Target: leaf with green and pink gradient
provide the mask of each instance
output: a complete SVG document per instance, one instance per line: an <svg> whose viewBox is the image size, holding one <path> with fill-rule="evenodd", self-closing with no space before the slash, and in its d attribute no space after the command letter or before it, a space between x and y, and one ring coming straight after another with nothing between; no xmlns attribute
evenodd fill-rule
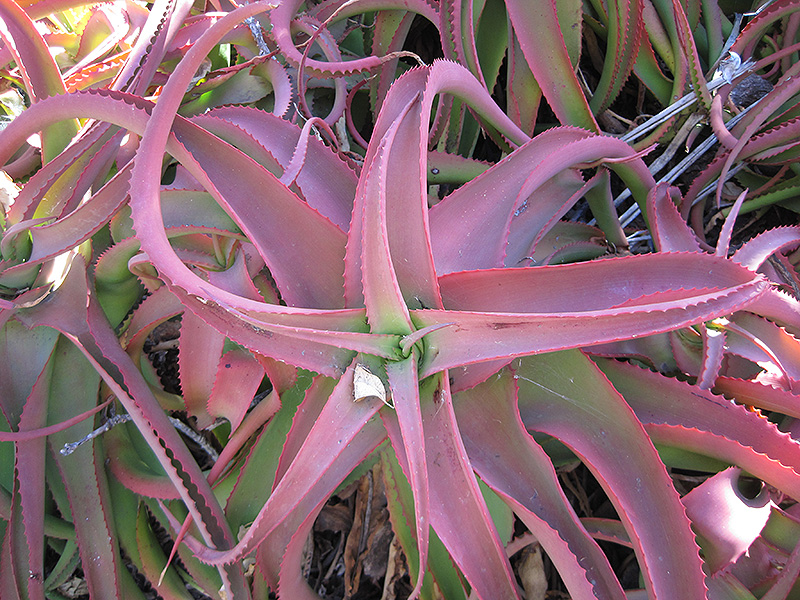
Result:
<svg viewBox="0 0 800 600"><path fill-rule="evenodd" d="M562 124L583 127L593 131L599 130L573 69L560 29L554 0L546 0L532 4L515 0L507 0L506 5L510 21L528 65L549 104Z"/></svg>
<svg viewBox="0 0 800 600"><path fill-rule="evenodd" d="M411 313L418 327L454 324L431 332L424 339L437 350L425 354L421 371L423 376L448 368L481 361L597 344L666 331L712 319L745 307L764 293L768 286L761 277L724 259L706 255L674 253L617 258L590 263L535 268L499 269L453 273L439 279L444 304L451 310L416 310ZM626 265L624 270L615 267L615 263ZM574 281L582 281L583 285L577 289ZM579 276L584 270L593 276ZM698 270L701 261L707 268Z"/></svg>
<svg viewBox="0 0 800 600"><path fill-rule="evenodd" d="M13 548L12 560L20 589L26 590L30 598L44 598L44 560L45 466L47 443L44 437L17 443L15 455L15 474L13 494L16 500L12 505L12 512L6 533ZM54 366L60 353L58 343L48 362L33 387L22 412L19 424L20 431L39 428L46 424ZM30 577L22 577L27 572Z"/></svg>
<svg viewBox="0 0 800 600"><path fill-rule="evenodd" d="M218 544L228 545L232 538L221 509L199 468L180 439L131 360L120 346L116 337L99 308L90 298L85 278L86 274L81 259L76 258L63 285L51 295L49 301L20 313L20 317L38 325L46 324L59 330L75 345L112 390L131 416L175 486L187 503L205 538ZM229 588L244 593L242 572L239 568L224 569L223 578Z"/></svg>
<svg viewBox="0 0 800 600"><path fill-rule="evenodd" d="M603 359L597 363L633 409L653 440L659 444L680 447L702 455L713 457L728 464L736 464L756 476L793 496L800 494L800 487L796 475L800 470L797 451L798 443L788 434L779 431L775 425L729 400L675 379L632 366Z"/></svg>
<svg viewBox="0 0 800 600"><path fill-rule="evenodd" d="M458 393L454 399L455 412L471 463L481 478L504 498L525 523L554 563L573 597L623 598L624 594L604 554L583 528L563 492L550 459L525 429L517 409L517 387L512 372L506 369L475 388ZM507 448L515 448L515 453L508 453Z"/></svg>
<svg viewBox="0 0 800 600"><path fill-rule="evenodd" d="M151 527L113 529L104 484L103 456L127 500L121 517L147 514L175 528L177 550L202 587L234 597L267 596L267 586L288 598L314 598L301 569L303 548L325 500L374 464L397 461L392 512L417 592L462 597L465 586L484 599L519 595L506 553L511 510L539 537L575 597L623 598L623 592L592 535L633 544L652 597L704 598L702 567L685 514L654 447L676 460L690 452L710 465L735 463L790 495L799 495L796 442L763 419L702 389L732 392L765 409L794 413L799 302L787 294L794 257L767 258L797 245L794 227L761 235L726 259L733 218L728 219L715 256L707 255L676 209L677 190L655 183L640 153L619 139L600 134L577 77L583 17L580 2L508 3L332 0L306 10L299 1L246 5L226 15L189 14L191 2L158 0L112 88L41 99L0 133L0 159L6 163L32 133L78 117L98 120L76 143L33 175L14 206L2 242L4 283L38 279L37 306L28 294L0 300L4 336L0 373L15 383L0 404L12 428L30 426L26 439L7 434L37 476L16 485L21 500L0 493L0 512L11 521L0 559L0 590L13 599L18 586L42 597L38 581L12 581L38 560L48 526L40 452L45 431L60 443L90 431L100 379L135 420L103 434L102 443L80 449L92 467L66 485L56 476L48 487L62 515L70 511L70 495L87 502L73 537L109 533L86 547L114 558L91 571L94 582L113 578L118 596L127 595L115 544L149 543ZM653 46L682 87L687 66L670 54L650 4L611 5L604 72L591 107L604 110L621 88L637 55L645 58L636 75L666 96ZM204 427L220 416L232 423L214 432L224 447L212 469L202 473L164 414L184 407L180 397L164 392L143 347L156 326L184 313L179 365L188 407ZM584 527L563 496L551 462L529 432L543 431L574 450L600 479L627 529ZM766 101L731 132L745 145L711 164L698 180L717 176L726 160L778 163L793 159L797 123L778 124L774 112L797 90L786 78ZM11 312L30 325L54 325L85 373L85 407L40 424L44 404L31 392L54 347L45 327L22 332ZM222 107L191 118L182 117L215 98L194 99L233 72L222 42L275 87L273 114L251 107ZM644 210L657 253L609 259L604 236L620 249L628 245L611 200L613 170ZM448 60L410 69L396 60L417 13L439 28ZM558 350L596 347L599 355L649 360L654 367L702 376L696 386L609 360ZM355 402L353 372L366 364L388 387L394 409L371 397ZM470 152L479 122L507 156L494 165L446 152ZM312 111L330 111L335 149L295 122ZM256 16L277 45L280 62L259 52L243 18ZM694 48L699 0L677 7L683 46ZM602 229L561 222L566 210L585 196ZM564 125L531 138L541 93ZM748 44L791 11L779 2L754 19ZM60 288L44 280L54 262L72 258L72 270ZM347 151L343 122L350 121L352 140L367 147L361 167ZM141 551L134 561L153 579L160 555ZM381 72L364 115L363 71ZM239 565L247 553L257 556L252 591ZM373 31L355 25L348 18L378 10ZM506 44L510 83L494 86ZM198 84L196 75L208 56L214 64L211 82ZM73 247L90 256L89 239L100 256L88 271ZM493 520L488 499L501 496L506 519ZM503 24L495 40L485 20L490 9ZM581 264L511 268L523 264L594 259ZM124 144L103 136L119 127L131 133ZM173 578L162 594L182 594ZM200 532L180 543L193 521ZM705 330L708 351L694 348ZM174 183L161 184L178 162ZM222 568L203 566L189 551ZM672 2L658 4L665 19Z"/></svg>
<svg viewBox="0 0 800 600"><path fill-rule="evenodd" d="M12 0L3 0L0 4L0 35L11 52L20 69L27 91L33 102L66 92L62 78L54 59L34 23L18 4ZM77 132L76 122L66 122L49 126L43 129L43 157L46 162L58 155L70 142Z"/></svg>
<svg viewBox="0 0 800 600"><path fill-rule="evenodd" d="M372 433L374 426L367 427L367 423L377 423L372 419L382 404L374 399L362 402L353 402L353 369L349 368L344 376L338 382L303 444L250 527L236 546L229 550L222 550L206 547L193 542L193 548L200 559L211 564L229 564L252 551L268 536L275 532L288 516L300 516L304 519L310 512L319 508L338 485L350 472L383 438Z"/></svg>
<svg viewBox="0 0 800 600"><path fill-rule="evenodd" d="M425 437L427 467L430 489L430 523L479 598L518 598L515 582L500 539L480 490L457 425L447 378L441 373L420 383L420 405ZM408 462L399 428L393 420L384 420L400 464L407 476L411 467ZM459 489L459 501L453 502L453 489Z"/></svg>
<svg viewBox="0 0 800 600"><path fill-rule="evenodd" d="M216 378L212 389L208 397L207 406L208 413L216 417L226 418L231 424L231 429L235 431L242 422L263 379L265 371L257 359L249 352L239 347L228 351L221 356L216 367Z"/></svg>
<svg viewBox="0 0 800 600"><path fill-rule="evenodd" d="M623 398L593 363L579 352L571 351L544 356L527 357L513 363L519 391L519 407L522 420L528 429L548 434L562 441L582 459L604 488L630 535L649 593L662 599L701 598L705 596L702 565L690 526L672 482L644 428Z"/></svg>
<svg viewBox="0 0 800 600"><path fill-rule="evenodd" d="M595 114L600 114L610 106L618 96L632 71L640 45L644 27L642 20L643 3L641 0L623 1L608 2L607 51L601 76L590 102L590 107Z"/></svg>

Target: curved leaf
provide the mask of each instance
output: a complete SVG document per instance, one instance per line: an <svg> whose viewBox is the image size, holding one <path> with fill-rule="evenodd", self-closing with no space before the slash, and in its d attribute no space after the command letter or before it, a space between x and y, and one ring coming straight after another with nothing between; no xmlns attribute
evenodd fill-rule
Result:
<svg viewBox="0 0 800 600"><path fill-rule="evenodd" d="M633 69L643 33L642 8L643 0L617 0L608 3L609 16L608 23L608 45L600 81L590 102L590 107L595 114L599 114L608 108L618 95Z"/></svg>
<svg viewBox="0 0 800 600"><path fill-rule="evenodd" d="M278 529L289 515L300 515L303 519L321 505L335 488L365 456L363 447L352 442L357 438L369 440L370 451L383 439L372 435L359 436L382 405L378 402L353 402L353 367L340 379L302 446L247 532L235 546L229 550L211 548L194 544L193 549L200 560L212 564L230 564L255 549L261 542ZM350 456L355 451L359 460L354 464L339 457Z"/></svg>
<svg viewBox="0 0 800 600"><path fill-rule="evenodd" d="M592 131L599 130L573 69L559 26L554 0L544 0L540 2L530 3L517 0L507 0L506 5L510 21L526 59L529 67L553 110L562 124L584 127Z"/></svg>
<svg viewBox="0 0 800 600"><path fill-rule="evenodd" d="M0 5L0 33L20 69L29 95L34 102L48 97L66 93L66 89L55 61L41 35L33 22L14 0L1 0ZM75 121L47 126L43 132L43 158L46 163L60 153L70 142L78 130Z"/></svg>
<svg viewBox="0 0 800 600"><path fill-rule="evenodd" d="M444 369L480 361L585 346L653 334L724 316L757 301L769 286L761 277L725 259L693 253L680 253L613 258L592 263L513 269L497 269L456 273L439 278L443 298L450 311L416 310L411 315L418 327L453 324L429 333L425 338L428 345L420 371L423 377ZM575 281L583 282L582 290L575 290Z"/></svg>
<svg viewBox="0 0 800 600"><path fill-rule="evenodd" d="M585 597L622 599L625 595L605 556L580 523L562 490L550 459L525 429L516 406L517 389L510 371L503 372L474 388L461 392L454 398L455 411L470 460L477 473L512 506L550 557L573 597Z"/></svg>
<svg viewBox="0 0 800 600"><path fill-rule="evenodd" d="M592 363L580 353L575 351L521 359L515 365L519 394L520 415L527 428L553 436L568 445L587 465L604 488L630 535L649 592L655 597L666 599L705 598L705 589L702 562L684 509L668 475L644 429L618 392Z"/></svg>
<svg viewBox="0 0 800 600"><path fill-rule="evenodd" d="M431 524L479 598L518 598L515 579L469 461L455 418L448 380L442 373L422 383L420 390L422 420L425 433L425 444L430 491ZM405 473L410 472L398 427L393 420L383 419L399 461ZM453 490L459 490L458 502L453 502Z"/></svg>
<svg viewBox="0 0 800 600"><path fill-rule="evenodd" d="M655 441L683 448L739 466L793 496L800 494L800 465L797 442L788 435L779 431L776 426L741 406L683 382L632 366L605 360L597 360L600 366L634 410Z"/></svg>

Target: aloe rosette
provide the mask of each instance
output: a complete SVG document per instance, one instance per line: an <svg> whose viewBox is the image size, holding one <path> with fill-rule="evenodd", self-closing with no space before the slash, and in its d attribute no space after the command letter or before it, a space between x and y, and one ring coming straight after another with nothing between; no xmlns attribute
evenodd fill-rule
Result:
<svg viewBox="0 0 800 600"><path fill-rule="evenodd" d="M19 581L20 572L41 573L44 535L59 531L75 548L94 591L111 577L117 598L129 594L117 548L124 547L165 596L184 597L176 569L158 579L166 559L149 544L148 513L185 541L178 551L190 576L202 589L230 598L258 597L268 587L288 598L316 597L300 575L303 545L323 504L344 482L378 460L384 468L394 528L409 561L415 596L434 597L434 583L450 597L515 598L520 594L506 553L511 515L516 514L547 552L574 598L625 598L625 593L595 538L629 544L637 554L647 592L653 599L723 597L742 547L777 541L774 530L748 532L727 553L708 512L715 506L747 501L720 490L711 502L679 497L659 452L680 464L699 458L739 466L791 497L798 495L797 442L755 413L714 394L724 392L752 405L795 417L797 300L779 288L778 271L767 268L770 255L783 263L800 238L795 227L763 233L728 258L731 216L713 254L705 253L675 207L676 190L655 182L638 152L621 140L576 127L557 127L531 138L496 106L476 71L447 60L410 70L388 87L360 168L279 116L251 108L220 107L192 117L179 114L188 87L207 54L243 20L273 8L257 2L197 27L202 30L153 102L118 88L44 97L9 125L0 137L4 163L32 132L89 116L141 137L138 144L115 155L121 136L111 129L85 134L25 187L3 238L6 282L25 281L31 267L65 256L67 264L57 279L34 273L30 291L3 300L7 331L22 340L27 325L31 362L19 390L2 408L10 429L1 439L17 442L18 478L3 510L9 523L0 575L4 592L43 597L42 581ZM509 146L509 154L437 203L427 188L445 165L476 165L430 152L432 112L454 97ZM524 266L598 252L596 237L625 242L611 205L608 178L612 172L625 183L647 216L657 252L560 265ZM617 509L619 523L580 520L561 489L547 440L561 442L588 466ZM39 228L36 211L50 180L70 176L65 168L100 148L120 163L116 174L85 202L67 192L61 217ZM81 449L94 467L87 472L57 450L79 432L55 432L96 411L98 390L115 399L134 422ZM157 325L182 314L179 359L183 396L165 393L142 357L145 341ZM209 471L201 470L163 410L186 410L203 427L222 417L233 425L226 445ZM45 434L66 484L47 482L62 514L72 514L74 531L44 506ZM558 220L585 195L604 229L575 228ZM392 402L354 394L354 372L366 368L379 377ZM86 242L109 221L110 248L93 261ZM295 8L288 3L270 13L279 45ZM73 412L55 400L79 380L83 404ZM787 571L771 584L778 594L793 571L796 551L779 556ZM766 367L758 377L737 377L736 360ZM149 292L124 323L122 341L114 330L139 296L139 280ZM165 154L178 163L173 183L161 184ZM616 93L618 74L607 74L602 106ZM272 392L251 410L251 401L266 376ZM690 385L656 371L683 371L698 382ZM771 511L765 526L792 516L765 502ZM384 58L334 69L379 68ZM244 559L254 554L257 575L245 574ZM654 371L607 359L626 356ZM452 50L469 66L469 46ZM594 127L588 108L572 109ZM3 351L9 365L18 364L9 345ZM691 526L697 523L702 559Z"/></svg>
<svg viewBox="0 0 800 600"><path fill-rule="evenodd" d="M344 477L388 435L414 493L413 511L420 566L427 563L427 542L432 526L479 596L517 594L498 536L487 511L453 407L450 378L466 398L475 393L471 364L497 360L491 371L515 358L650 334L704 322L746 307L769 292L766 281L731 260L700 254L619 258L588 266L505 268L503 241L489 244L478 259L470 247L462 269L456 264L445 277L437 274L435 239L450 249L470 237L463 229L479 224L507 232L517 205L565 167L544 159L527 162L528 176L484 213L484 194L469 195L469 184L460 189L462 217L451 231L433 228L436 210L427 211L427 116L435 94L448 91L465 97L480 115L521 148L481 177L501 181L518 155L534 145L496 110L479 84L458 66L446 62L411 72L396 82L385 102L357 185L350 227L344 237L328 225L325 206L315 211L299 200L294 201L305 213L299 233L290 233L285 220L283 241L260 249L287 306L268 305L237 297L198 278L173 254L158 220L159 183L149 162L159 156L180 99L177 94L199 58L217 41L211 37L206 47L199 41L164 89L145 132L134 172L133 221L143 248L159 275L193 312L236 341L262 354L340 379L291 461L287 460L269 498L240 542L230 550L194 547L201 560L219 564L231 563L265 543L269 549L260 555L276 576L280 562L268 554L285 548L286 557L296 556L315 513ZM619 445L583 444L557 424L570 418L567 409L544 431L564 440L597 469L632 530L653 593L665 597L704 594L704 583L692 536L681 505L654 450L630 409L622 405L603 433L623 445L622 434L611 426L626 417L625 435L642 432L624 461L629 477L634 457L640 457L639 490L612 476ZM383 359L396 411L352 401L353 354ZM569 148L577 166L606 158L614 140L566 130L551 149ZM571 583L593 593L622 594L600 559ZM650 183L633 152L620 147L616 169L645 188ZM548 536L567 548L591 545L585 532L567 525ZM525 496L507 494L521 513L548 513L566 507L563 498L532 507ZM252 181L216 182L209 191L231 203L219 186L243 195ZM570 290L588 268L607 271L580 295ZM314 257L303 256L298 239L315 222ZM298 580L284 559L280 590L287 594L301 593L288 585ZM260 181L272 181L270 199L287 195L275 178L265 174ZM451 489L460 489L460 501L455 507L445 501ZM553 556L576 557L574 550L547 548ZM239 214L232 215L243 230L249 225ZM311 270L316 276L297 282L298 275ZM380 409L383 429L370 417ZM669 573L695 573L676 581ZM522 426L520 421L505 424L512 431ZM340 248L322 257L320 248ZM658 553L659 567L647 564ZM298 289L325 280L313 290ZM499 492L508 480L493 484ZM328 311L320 300L327 293ZM675 540L664 549L663 538Z"/></svg>

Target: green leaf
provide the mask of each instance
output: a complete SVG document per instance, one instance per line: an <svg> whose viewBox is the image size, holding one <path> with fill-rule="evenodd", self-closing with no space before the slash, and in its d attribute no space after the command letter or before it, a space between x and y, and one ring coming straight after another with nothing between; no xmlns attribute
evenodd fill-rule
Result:
<svg viewBox="0 0 800 600"><path fill-rule="evenodd" d="M102 458L94 444L84 444L68 456L61 455L59 451L65 443L73 441L91 432L93 425L91 421L84 421L67 430L53 434L49 438L50 446L69 493L70 505L81 553L82 565L91 593L111 597L122 597L119 585L120 571L125 569L120 560L110 501ZM85 360L75 345L62 336L58 345L50 394L49 424L57 423L96 406L100 377L89 362ZM70 402L64 402L64 398L70 398Z"/></svg>
<svg viewBox="0 0 800 600"><path fill-rule="evenodd" d="M304 399L306 392L313 382L312 373L301 370L298 374L298 380L295 386L281 394L281 408L259 435L248 453L245 461L240 468L231 472L227 477L235 479L235 486L231 495L227 500L226 511L233 531L238 531L241 527L251 524L256 518L260 509L269 497L274 484L279 462L284 449L284 444L297 408Z"/></svg>

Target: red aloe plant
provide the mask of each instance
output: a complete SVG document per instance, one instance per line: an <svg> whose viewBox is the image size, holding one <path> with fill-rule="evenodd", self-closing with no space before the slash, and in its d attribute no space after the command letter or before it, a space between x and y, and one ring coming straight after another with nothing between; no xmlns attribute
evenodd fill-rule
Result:
<svg viewBox="0 0 800 600"><path fill-rule="evenodd" d="M93 118L75 141L32 176L7 214L3 240L4 381L14 382L2 402L17 473L1 507L7 525L0 569L2 597L45 597L44 554L46 536L67 540L62 559L79 556L93 596L130 594L120 547L166 597L185 597L180 574L154 546L150 519L173 528L187 576L206 592L229 598L261 597L267 586L286 598L316 597L300 573L303 546L323 505L348 479L378 461L382 464L393 524L412 573L414 597L434 597L436 585L451 597L514 598L521 596L507 554L508 522L515 513L551 558L573 598L624 598L625 592L595 537L631 545L637 555L647 592L653 599L727 597L723 586L744 575L741 550L762 542L781 549L770 556L791 575L760 574L775 598L797 578L797 553L768 526L794 517L777 507L733 548L709 508L736 504L731 474L702 485L722 491L705 502L699 488L681 500L664 462L694 465L698 455L741 467L792 498L800 495L796 441L760 416L711 392L728 393L744 403L796 417L797 300L779 289L781 272L795 270L784 253L800 243L797 227L767 231L727 257L737 202L712 253L706 253L678 212L680 192L654 180L641 155L624 141L599 133L590 108L603 111L620 89L640 44L641 7L609 6L614 61L603 68L598 99L589 104L579 91L564 38L534 47L531 16L511 1L506 6L517 43L557 117L591 128L557 127L531 138L491 100L470 26L457 2L405 7L441 21L449 36L445 60L410 70L382 89L371 137L360 167L281 117L288 83L281 65L262 56L223 74L187 102L186 91L208 54L226 37L241 40L242 22L268 11L272 38L287 60L315 75L341 75L385 66L392 56L375 56L325 63L299 53L289 35L299 4L248 4L217 19L195 19L180 34L195 38L188 49L170 22L181 23L189 7L154 9L147 24L154 39L137 44L110 88L50 96L31 78L38 100L0 134L2 163L35 132L58 139L58 123ZM510 152L437 203L427 189L445 167L459 173L477 165L454 155L428 152L438 135L430 116L464 105ZM596 237L626 243L609 195L611 174L623 181L647 217L657 251L563 265L560 258L597 251ZM559 483L551 448L558 440L589 468L617 510L619 523L580 520ZM164 389L141 356L154 328L180 314L181 397ZM231 430L215 463L205 472L189 452L164 410L186 410L201 429L225 418ZM212 92L266 64L275 89L275 112L216 105ZM93 429L86 419L106 406L108 396L132 421L79 448L83 462L58 450ZM329 2L294 24L330 41L314 24L345 17L351 6ZM153 101L143 98L170 43L183 55ZM576 228L559 220L585 195L603 229ZM679 11L677 32L685 47L691 45L692 14ZM106 251L94 257L89 244L107 224ZM15 54L28 74L47 64L39 48L40 61ZM270 394L250 407L266 375ZM9 7L3 14L25 26L29 18ZM338 86L332 123L346 106ZM536 8L550 21L560 16L546 3ZM248 32L240 51L257 52ZM658 373L679 370L691 383ZM176 175L164 185L165 163ZM50 461L60 473L44 478ZM767 267L771 255L785 270ZM245 568L253 553L255 576Z"/></svg>

